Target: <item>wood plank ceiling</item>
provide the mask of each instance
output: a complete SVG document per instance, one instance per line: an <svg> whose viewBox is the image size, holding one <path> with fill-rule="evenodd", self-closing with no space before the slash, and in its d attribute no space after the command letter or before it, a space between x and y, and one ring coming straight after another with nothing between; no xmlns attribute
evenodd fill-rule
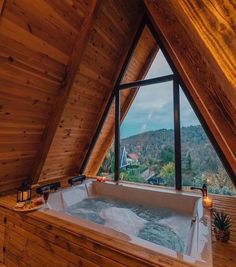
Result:
<svg viewBox="0 0 236 267"><path fill-rule="evenodd" d="M58 179L76 173L79 169L85 157L125 58L135 33L145 11L143 0L124 1L120 0L46 0L10 0L4 1L0 0L0 192L17 188L22 180L29 179L35 183ZM230 4L223 1L223 9L220 0L214 2L205 0L199 1L177 1L173 6L170 1L150 1L145 1L156 27L164 41L168 50L180 73L233 170L236 172L235 154L236 150L236 134L235 45L235 11ZM146 39L150 46L143 46L143 58L140 53L133 65L137 72L127 74L126 80L143 76L157 48L146 29ZM94 151L86 171L94 174L112 140L112 124L110 124ZM124 115L133 99L134 94L122 99ZM215 33L218 28L221 33ZM144 63L143 69L139 68Z"/></svg>
<svg viewBox="0 0 236 267"><path fill-rule="evenodd" d="M86 2L78 1L76 5L66 1L44 1L38 0L32 1L28 0L18 1L9 0L3 2L0 20L0 191L11 189L17 187L22 180L29 177L35 157L40 147L44 130L48 119L51 115L53 106L61 88L65 75L66 68L75 42L76 37L79 33L88 8Z"/></svg>
<svg viewBox="0 0 236 267"><path fill-rule="evenodd" d="M93 25L86 49L79 46L75 47L77 38L84 40L83 31L88 22L86 18L91 15L97 1L93 0L57 1L26 0L18 1L10 0L1 2L0 32L0 171L0 192L18 187L21 181L30 178L35 181L35 176L39 176L38 167L42 159L42 148L51 130L50 118L55 116L55 110L65 89L72 63L70 59L74 56L76 48L78 54L83 51L82 63L76 74L74 86L68 96L68 100L56 131L53 141L52 146L48 146L49 153L45 163L42 174L41 179L67 175L78 166L82 159L84 152L88 147L97 119L101 116L104 104L107 99L120 67L130 44L134 33L143 14L142 1L131 1L127 3L111 0L101 1L100 7Z"/></svg>
<svg viewBox="0 0 236 267"><path fill-rule="evenodd" d="M80 65L75 77L75 81L72 88L58 127L41 173L39 181L49 180L75 174L79 169L86 154L99 121L102 116L104 109L116 81L119 71L122 66L129 47L132 43L132 39L143 15L142 2L133 0L124 2L125 1L102 1L97 16L93 25L91 34Z"/></svg>

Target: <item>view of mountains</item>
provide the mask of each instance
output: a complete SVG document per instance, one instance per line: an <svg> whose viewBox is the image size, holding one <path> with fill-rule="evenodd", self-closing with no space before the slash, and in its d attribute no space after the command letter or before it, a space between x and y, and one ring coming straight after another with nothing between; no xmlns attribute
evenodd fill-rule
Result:
<svg viewBox="0 0 236 267"><path fill-rule="evenodd" d="M121 168L120 173L122 180L133 182L159 184L167 186L174 186L175 177L174 152L174 131L171 129L161 129L159 130L149 131L121 139L121 147L125 147L126 153L130 160L129 166ZM201 126L195 126L181 127L182 172L182 178L183 186L187 187L192 186L202 186L203 182L207 184L209 192L219 194L236 195L236 191L216 152ZM106 176L111 178L114 177L114 151L112 146L99 170L98 175Z"/></svg>
<svg viewBox="0 0 236 267"><path fill-rule="evenodd" d="M217 172L218 168L222 166L220 161L214 149L208 139L203 129L200 125L195 126L181 127L181 144L182 154L183 168L186 161L190 158L191 162L191 168L198 172L209 171L213 172ZM171 129L162 129L160 130L150 131L135 135L121 140L121 144L125 145L127 153L134 153L138 154L141 165L149 160L156 160L160 161L163 160L163 152L166 161L174 161L174 131Z"/></svg>

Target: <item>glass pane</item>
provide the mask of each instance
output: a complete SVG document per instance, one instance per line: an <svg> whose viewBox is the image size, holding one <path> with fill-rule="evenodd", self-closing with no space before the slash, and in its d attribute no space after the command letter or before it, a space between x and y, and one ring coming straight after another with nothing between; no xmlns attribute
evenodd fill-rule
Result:
<svg viewBox="0 0 236 267"><path fill-rule="evenodd" d="M113 142L111 147L108 151L103 161L103 162L98 171L97 176L103 176L112 179L114 179L114 165L115 161L114 146L114 142Z"/></svg>
<svg viewBox="0 0 236 267"><path fill-rule="evenodd" d="M127 69L121 82L122 83L128 83L139 80L143 80L173 74L173 73L162 52L152 34L146 25L143 31L129 63Z"/></svg>
<svg viewBox="0 0 236 267"><path fill-rule="evenodd" d="M167 186L174 186L175 169L174 166L174 135L173 128L174 124L173 117L173 86L172 82L167 82L165 83L142 87L138 91L121 125L121 153L120 178L127 181L145 183ZM131 91L133 89L129 89L121 91L121 98L124 98L123 94L127 94L127 91Z"/></svg>
<svg viewBox="0 0 236 267"><path fill-rule="evenodd" d="M209 140L205 132L188 101L182 90L180 90L180 101L181 123L181 138L182 160L182 174L183 186L188 189L191 186L202 186L205 182L208 186L209 192L219 194L224 194L231 195L236 193L236 191L219 158L217 154Z"/></svg>
<svg viewBox="0 0 236 267"><path fill-rule="evenodd" d="M163 54L161 50L162 49L159 49L153 62L145 78L146 79L154 78L163 76L173 74L173 73Z"/></svg>

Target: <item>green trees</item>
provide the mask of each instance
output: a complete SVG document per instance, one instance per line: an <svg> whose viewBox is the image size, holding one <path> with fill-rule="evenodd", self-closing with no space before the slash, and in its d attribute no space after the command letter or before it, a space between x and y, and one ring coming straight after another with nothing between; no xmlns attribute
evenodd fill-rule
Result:
<svg viewBox="0 0 236 267"><path fill-rule="evenodd" d="M209 189L212 193L229 194L236 194L236 191L229 177L223 167L214 149L210 143L204 131L200 125L196 126L182 127L181 132L182 168L182 179L184 187L197 186L202 186L203 183L207 183ZM139 162L138 166L130 166L126 169L122 169L124 180L145 183L149 177L156 177L156 179L162 178L164 183L168 186L174 186L175 175L174 160L174 139L173 130L161 129L162 130L151 131L132 136L121 140L121 144L125 147L127 152L137 154L139 158ZM108 176L112 178L114 174L114 149L111 149L106 158L98 174Z"/></svg>
<svg viewBox="0 0 236 267"><path fill-rule="evenodd" d="M174 151L172 146L168 145L166 146L165 146L161 149L160 156L160 162L164 165L170 162L173 162L174 160Z"/></svg>
<svg viewBox="0 0 236 267"><path fill-rule="evenodd" d="M104 160L102 165L101 165L99 170L97 174L99 176L104 176L102 175L112 178L114 175L114 153L112 149L110 149L107 154Z"/></svg>
<svg viewBox="0 0 236 267"><path fill-rule="evenodd" d="M168 186L174 186L175 176L175 166L173 162L169 162L168 164L164 165L161 169L160 174L159 174L161 178L163 178L165 180L165 184Z"/></svg>
<svg viewBox="0 0 236 267"><path fill-rule="evenodd" d="M186 162L185 169L188 171L192 171L192 160L191 155L192 154L188 153L186 158Z"/></svg>

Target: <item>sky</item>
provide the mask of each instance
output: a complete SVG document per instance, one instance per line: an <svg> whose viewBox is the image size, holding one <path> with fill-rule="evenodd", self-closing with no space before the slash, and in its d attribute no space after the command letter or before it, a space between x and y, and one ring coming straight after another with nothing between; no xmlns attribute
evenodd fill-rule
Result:
<svg viewBox="0 0 236 267"><path fill-rule="evenodd" d="M161 84L157 84L141 87L132 104L121 126L121 138L123 138L148 131L162 129L173 129L174 124L173 115L173 82L166 82ZM146 77L146 79L172 74L172 72L160 49L156 57L153 62ZM181 89L180 91L181 121L181 126L199 125L200 124L196 116Z"/></svg>

